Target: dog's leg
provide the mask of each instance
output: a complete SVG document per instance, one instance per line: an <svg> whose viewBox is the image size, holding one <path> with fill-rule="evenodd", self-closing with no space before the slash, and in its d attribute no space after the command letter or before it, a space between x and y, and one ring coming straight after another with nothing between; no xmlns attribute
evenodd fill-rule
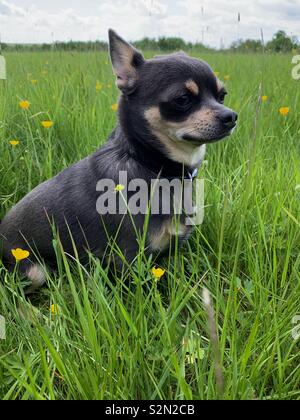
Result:
<svg viewBox="0 0 300 420"><path fill-rule="evenodd" d="M31 282L31 286L25 289L25 294L27 295L35 293L35 292L43 286L46 280L46 277L44 269L42 266L37 263L33 265L27 270L26 275Z"/></svg>

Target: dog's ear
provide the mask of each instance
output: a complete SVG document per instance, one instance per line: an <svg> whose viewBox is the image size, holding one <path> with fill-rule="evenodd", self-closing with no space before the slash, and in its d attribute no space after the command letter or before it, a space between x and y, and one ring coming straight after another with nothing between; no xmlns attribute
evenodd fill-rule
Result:
<svg viewBox="0 0 300 420"><path fill-rule="evenodd" d="M109 47L111 60L114 72L117 77L117 85L120 90L126 94L132 94L136 87L136 83L138 79L138 69L145 61L143 55L131 45L124 40L114 31L110 29L109 32Z"/></svg>

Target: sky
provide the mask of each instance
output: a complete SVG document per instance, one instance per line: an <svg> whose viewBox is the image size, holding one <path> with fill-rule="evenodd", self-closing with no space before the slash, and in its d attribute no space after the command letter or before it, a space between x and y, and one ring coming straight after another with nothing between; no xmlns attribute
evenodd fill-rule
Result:
<svg viewBox="0 0 300 420"><path fill-rule="evenodd" d="M274 33L280 29L285 30L288 34L300 37L300 0L121 0L0 0L0 34L2 42L13 43L37 43L57 41L80 40L107 40L107 31L109 27L113 28L125 38L132 41L140 39L146 36L154 38L162 36L179 36L188 41L203 41L207 45L218 48L223 44L227 46L239 38L260 38L260 30L263 29L265 40L271 39ZM238 24L238 16L240 12L240 21Z"/></svg>

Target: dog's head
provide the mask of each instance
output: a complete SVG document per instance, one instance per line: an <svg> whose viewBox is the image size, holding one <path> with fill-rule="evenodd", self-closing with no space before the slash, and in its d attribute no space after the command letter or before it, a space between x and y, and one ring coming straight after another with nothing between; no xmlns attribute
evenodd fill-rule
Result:
<svg viewBox="0 0 300 420"><path fill-rule="evenodd" d="M237 123L237 114L223 104L227 93L225 88L215 75L207 63L191 57L182 52L170 55L156 57L146 61L142 54L116 34L113 30L109 31L111 61L117 78L117 85L123 94L120 106L120 115L123 125L128 125L135 135L145 139L145 133L150 133L148 139L155 137L157 149L164 149L170 158L183 164L193 164L192 158L202 145L220 140L232 133Z"/></svg>

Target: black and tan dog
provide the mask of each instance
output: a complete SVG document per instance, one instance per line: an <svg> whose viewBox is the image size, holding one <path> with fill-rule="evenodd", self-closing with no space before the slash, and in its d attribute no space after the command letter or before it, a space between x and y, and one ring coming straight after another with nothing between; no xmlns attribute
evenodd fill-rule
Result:
<svg viewBox="0 0 300 420"><path fill-rule="evenodd" d="M133 261L138 249L135 230L142 231L145 217L141 215L135 216L135 229L129 217L108 214L100 218L96 206L98 195L95 185L103 178L108 178L117 183L120 171L127 171L128 180L137 178L149 181L154 178L181 178L188 175L201 165L206 151L206 145L230 135L236 125L237 114L224 106L225 89L207 63L190 57L182 52L145 60L142 54L111 30L109 34L111 60L121 94L119 105L119 122L106 144L96 152L34 189L9 212L0 225L0 242L3 263L11 270L16 262L11 250L18 248L30 251L30 257L19 263L19 270L32 281L33 287L38 287L44 283L44 270L33 256L35 252L47 266L55 268L56 256L53 246L53 222L65 252L73 255L72 235L79 256L84 263L88 251L102 258L107 248L108 237L114 237L119 248L129 261ZM175 233L169 217L157 215L150 218L147 236L147 250L148 254L164 251ZM185 239L188 235L188 228L179 233Z"/></svg>

